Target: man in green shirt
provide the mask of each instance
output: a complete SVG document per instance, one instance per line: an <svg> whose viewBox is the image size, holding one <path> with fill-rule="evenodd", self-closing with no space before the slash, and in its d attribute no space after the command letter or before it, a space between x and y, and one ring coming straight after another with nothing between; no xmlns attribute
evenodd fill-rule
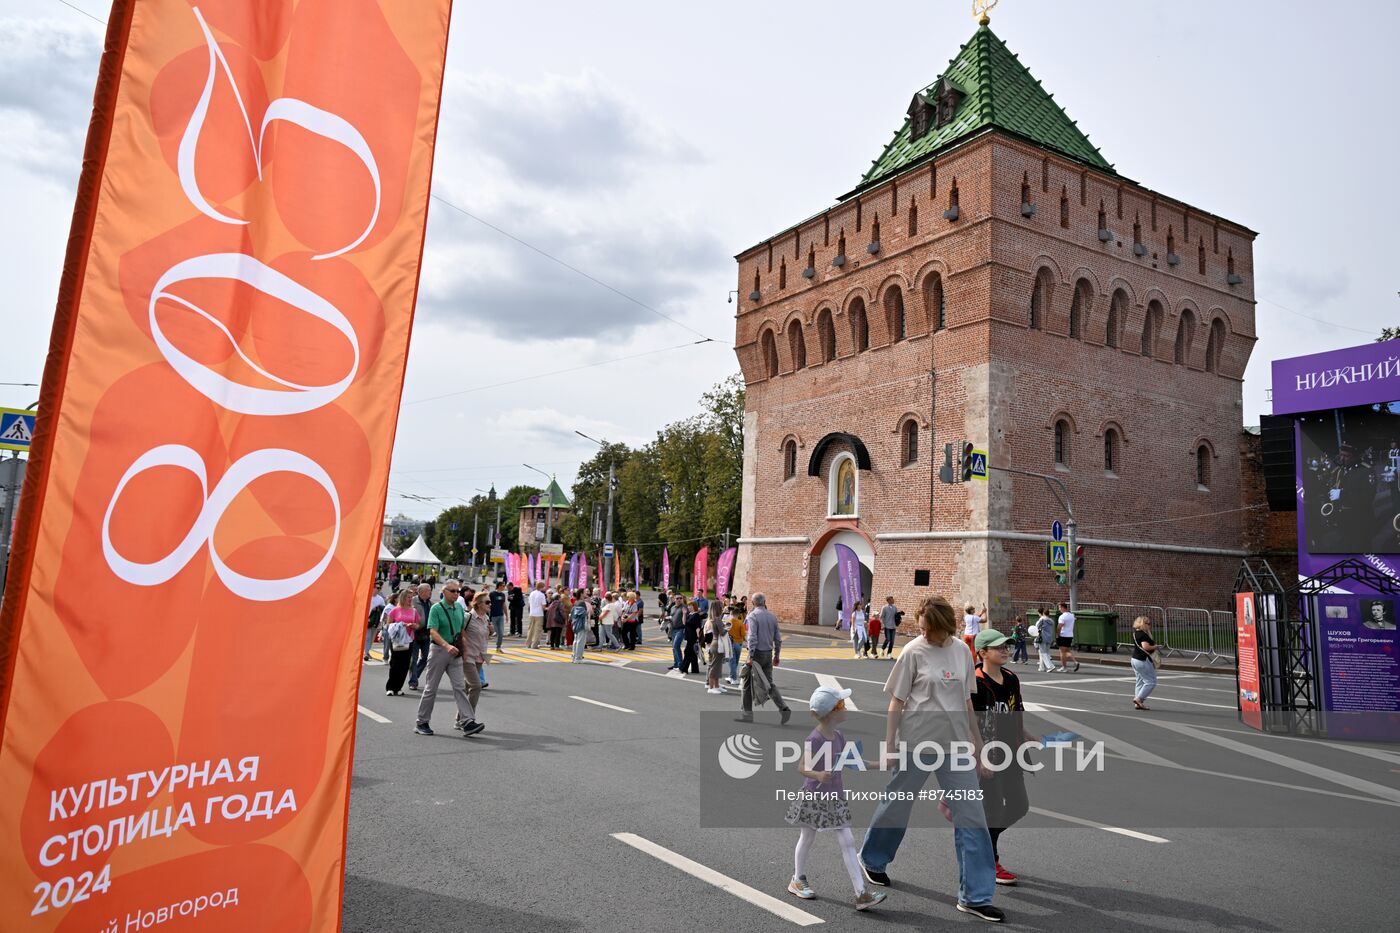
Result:
<svg viewBox="0 0 1400 933"><path fill-rule="evenodd" d="M460 652L455 643L465 625L465 610L459 601L460 583L453 578L444 583L442 600L432 606L427 623L431 644L423 687L423 694L417 711L415 733L430 736L434 734L429 725L436 698L436 692L442 676L446 673L452 688L463 733L469 737L484 730L484 725L475 721L474 711L465 689L465 676Z"/></svg>

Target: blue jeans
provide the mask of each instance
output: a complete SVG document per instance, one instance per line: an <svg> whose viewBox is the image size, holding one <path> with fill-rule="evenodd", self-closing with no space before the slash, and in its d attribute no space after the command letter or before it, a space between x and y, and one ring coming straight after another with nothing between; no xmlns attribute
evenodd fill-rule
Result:
<svg viewBox="0 0 1400 933"><path fill-rule="evenodd" d="M490 619L491 624L495 629L496 651L502 651L502 646L506 621L505 616L495 616Z"/></svg>
<svg viewBox="0 0 1400 933"><path fill-rule="evenodd" d="M366 632L364 651L363 654L367 656L370 652L373 642L374 635L378 627L379 626L370 626Z"/></svg>
<svg viewBox="0 0 1400 933"><path fill-rule="evenodd" d="M967 904L983 905L991 903L995 887L995 857L982 802L978 800L946 800L954 816L954 841L960 876L959 901ZM883 871L894 858L905 834L915 800L888 799L877 806L860 851L860 859L872 871ZM898 796L916 797L931 773L910 761L910 768L896 772L887 786L887 791L901 792ZM941 789L973 791L981 788L976 770L953 770L945 757L943 764L935 772Z"/></svg>
<svg viewBox="0 0 1400 933"><path fill-rule="evenodd" d="M1157 670L1150 660L1144 661L1133 658L1131 665L1135 674L1135 684L1134 697L1141 702L1145 702L1157 685Z"/></svg>
<svg viewBox="0 0 1400 933"><path fill-rule="evenodd" d="M732 681L738 681L738 668L742 646L738 643L733 643L731 649L729 657L729 679Z"/></svg>
<svg viewBox="0 0 1400 933"><path fill-rule="evenodd" d="M683 657L682 651L682 647L684 640L684 628L675 628L671 634L671 643L673 650L673 665L675 669L681 669Z"/></svg>

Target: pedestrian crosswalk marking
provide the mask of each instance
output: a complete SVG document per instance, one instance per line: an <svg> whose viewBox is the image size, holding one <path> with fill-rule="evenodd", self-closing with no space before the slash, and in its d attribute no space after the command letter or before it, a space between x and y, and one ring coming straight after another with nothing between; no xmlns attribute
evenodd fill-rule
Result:
<svg viewBox="0 0 1400 933"><path fill-rule="evenodd" d="M640 836L630 833L612 833L612 838L651 856L699 880L714 886L772 914L801 926L809 926L825 923L823 919L798 908Z"/></svg>

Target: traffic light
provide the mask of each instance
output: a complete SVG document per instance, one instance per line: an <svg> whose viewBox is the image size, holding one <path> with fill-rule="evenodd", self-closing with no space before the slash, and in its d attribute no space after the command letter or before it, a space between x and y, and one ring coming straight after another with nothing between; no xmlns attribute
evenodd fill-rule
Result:
<svg viewBox="0 0 1400 933"><path fill-rule="evenodd" d="M1075 556L1075 576L1076 580L1082 580L1084 577L1084 547L1077 544Z"/></svg>
<svg viewBox="0 0 1400 933"><path fill-rule="evenodd" d="M940 481L946 484L956 483L953 461L954 444L946 442L944 463L939 471L939 477Z"/></svg>
<svg viewBox="0 0 1400 933"><path fill-rule="evenodd" d="M1056 573L1056 580L1058 585L1063 585L1067 582L1067 578L1065 574L1061 573Z"/></svg>
<svg viewBox="0 0 1400 933"><path fill-rule="evenodd" d="M959 476L960 474L960 482L966 482L970 481L972 477L973 457L974 446L971 442L963 441L961 445L961 454Z"/></svg>

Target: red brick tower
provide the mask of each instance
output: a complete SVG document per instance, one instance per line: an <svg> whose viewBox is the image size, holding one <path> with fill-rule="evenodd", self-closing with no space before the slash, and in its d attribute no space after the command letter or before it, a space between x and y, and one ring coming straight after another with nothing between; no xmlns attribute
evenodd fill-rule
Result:
<svg viewBox="0 0 1400 933"><path fill-rule="evenodd" d="M991 463L1060 476L1072 493L1087 557L1082 602L1221 608L1244 550L1241 482L1242 376L1255 340L1251 230L1143 187L1118 173L984 22L934 84L914 96L903 124L856 188L829 209L740 253L736 351L747 385L742 532L736 591L764 591L783 619L830 622L836 611L833 544L845 541L863 560L866 597L893 595L909 610L928 593L1008 611L1013 601L1060 599L1066 594L1045 568L1043 542L1059 510L1043 482L994 472L990 482L946 486L937 480L945 443L965 438L990 451Z"/></svg>

